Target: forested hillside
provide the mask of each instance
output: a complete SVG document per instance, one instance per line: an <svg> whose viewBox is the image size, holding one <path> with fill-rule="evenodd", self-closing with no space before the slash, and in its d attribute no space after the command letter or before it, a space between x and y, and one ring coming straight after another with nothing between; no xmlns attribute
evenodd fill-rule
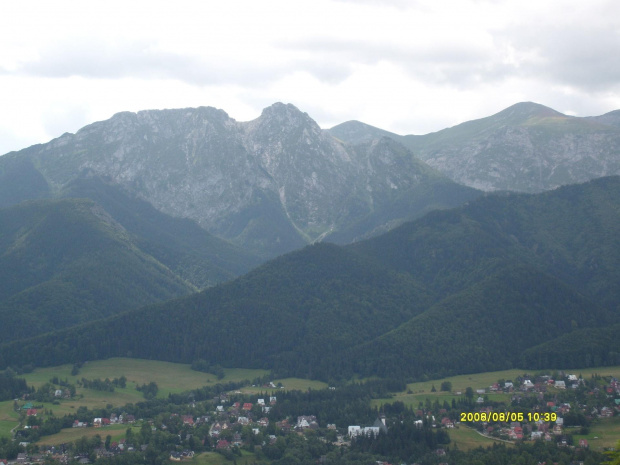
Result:
<svg viewBox="0 0 620 465"><path fill-rule="evenodd" d="M14 207L0 210L0 322L0 336L3 341L18 339L104 317L154 302L180 296L196 289L181 279L152 257L139 249L124 228L116 222L99 206L88 200L66 199L55 201L43 200L27 202Z"/></svg>
<svg viewBox="0 0 620 465"><path fill-rule="evenodd" d="M132 195L96 177L73 180L60 192L60 196L66 198L89 198L104 208L106 212L126 230L140 249L151 255L183 279L200 289L229 280L247 272L263 261L257 257L231 244L208 233L192 220L173 217L160 212L147 202Z"/></svg>
<svg viewBox="0 0 620 465"><path fill-rule="evenodd" d="M324 359L335 359L342 349L376 337L394 328L424 310L428 298L408 275L400 275L337 246L326 244L317 244L279 258L234 281L185 298L127 313L108 320L30 340L20 341L21 351L6 345L2 357L9 364L55 365L64 360L107 358L115 354L174 361L190 361L201 359L226 366L271 368L277 367L284 373L302 373L311 377L320 375L313 370Z"/></svg>
<svg viewBox="0 0 620 465"><path fill-rule="evenodd" d="M190 296L116 316L104 321L20 342L18 351L15 344L1 346L1 365L48 365L115 356L131 356L189 362L200 359L212 364L273 369L279 375L294 375L329 379L357 374L412 378L521 366L525 368L540 364L540 357L525 356L527 349L577 334L582 327L596 329L619 322L620 293L618 276L620 216L620 178L612 177L536 195L491 194L453 210L434 212L374 239L345 247L320 243L280 257L235 280ZM545 360L553 365L564 360L561 353ZM601 361L615 360L610 346Z"/></svg>
<svg viewBox="0 0 620 465"><path fill-rule="evenodd" d="M442 295L459 291L489 275L504 261L511 263L527 263L565 282L584 295L593 297L607 308L616 310L620 301L620 212L618 208L620 196L620 177L609 177L536 195L518 194L501 194L487 195L461 208L434 212L417 221L408 223L380 237L359 244L351 245L351 249L368 256L400 271L413 275L429 289Z"/></svg>

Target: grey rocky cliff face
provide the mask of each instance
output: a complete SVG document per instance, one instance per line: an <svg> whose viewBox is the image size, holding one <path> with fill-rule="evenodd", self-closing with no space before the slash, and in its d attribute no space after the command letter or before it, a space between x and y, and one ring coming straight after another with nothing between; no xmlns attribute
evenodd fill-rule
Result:
<svg viewBox="0 0 620 465"><path fill-rule="evenodd" d="M98 176L146 200L165 213L193 219L210 232L252 249L266 248L266 254L271 255L317 240L372 213L376 200L395 191L403 192L425 179L437 177L436 173L414 161L409 151L391 141L372 141L353 146L342 143L321 129L310 117L293 106L279 103L265 109L260 117L251 122L237 122L223 111L208 107L117 114L107 121L91 124L73 135L67 134L47 144L26 149L26 154L56 192L77 176Z"/></svg>
<svg viewBox="0 0 620 465"><path fill-rule="evenodd" d="M562 134L541 142L536 140L541 136L526 128L507 128L503 131L495 133L483 140L473 141L457 146L451 145L435 151L423 152L418 155L428 163L457 182L487 191L502 189L526 192L540 192L564 185L582 182L599 177L620 174L620 136L607 133L596 133L584 135L574 134Z"/></svg>
<svg viewBox="0 0 620 465"><path fill-rule="evenodd" d="M562 185L579 183L600 177L620 174L620 109L600 116L583 118L567 116L545 106L529 102L522 102L514 105L492 116L463 123L431 134L399 136L356 121L345 122L329 130L332 135L350 143L372 139L378 134L383 134L407 146L414 155L457 183L486 191L507 190L526 192L538 192L556 188Z"/></svg>
<svg viewBox="0 0 620 465"><path fill-rule="evenodd" d="M540 105L524 103L515 105L493 116L461 125L419 138L414 153L430 165L457 182L483 190L509 190L525 192L539 192L600 177L620 174L620 129L616 112L593 118L579 118L567 116Z"/></svg>

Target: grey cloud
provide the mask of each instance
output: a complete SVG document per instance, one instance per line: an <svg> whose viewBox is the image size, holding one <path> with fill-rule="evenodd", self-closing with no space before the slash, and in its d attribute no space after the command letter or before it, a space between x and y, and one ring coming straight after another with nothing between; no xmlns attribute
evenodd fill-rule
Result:
<svg viewBox="0 0 620 465"><path fill-rule="evenodd" d="M474 48L465 44L438 44L430 48L414 44L404 45L348 40L315 39L288 43L282 46L289 49L306 51L324 61L329 60L335 63L356 63L373 65L383 61L393 63L400 66L410 74L420 80L435 84L447 84L457 87L472 86L478 83L500 80L516 72L514 66L497 61L492 51Z"/></svg>
<svg viewBox="0 0 620 465"><path fill-rule="evenodd" d="M74 43L59 43L53 44L44 49L39 60L26 63L20 71L25 74L48 77L57 77L80 76L95 78L115 78L135 75L168 76L173 74L175 70L187 68L189 64L186 59L177 55L152 51L144 44L138 44L134 43L113 45L95 42Z"/></svg>
<svg viewBox="0 0 620 465"><path fill-rule="evenodd" d="M532 28L509 31L505 33L511 37L512 46L522 54L533 53L538 59L524 62L521 66L521 72L535 78L545 78L554 83L572 86L588 92L598 92L617 88L620 83L620 62L617 58L620 54L620 30L612 25L605 27L595 27L584 24L576 24L571 27L548 26L544 28Z"/></svg>
<svg viewBox="0 0 620 465"><path fill-rule="evenodd" d="M410 0L336 0L336 2L341 3L346 3L358 5L359 4L367 4L375 6L387 7L391 7L401 9L408 9L412 8L417 7L419 2L417 2Z"/></svg>
<svg viewBox="0 0 620 465"><path fill-rule="evenodd" d="M86 43L53 44L43 51L39 60L25 63L16 73L42 77L59 77L80 76L90 78L115 79L126 77L175 79L196 85L237 84L245 85L252 84L264 84L278 79L289 71L288 66L274 65L267 61L256 63L249 63L233 60L220 61L216 60L207 61L197 57L155 50L145 43L132 43L112 45L101 42L88 42Z"/></svg>
<svg viewBox="0 0 620 465"><path fill-rule="evenodd" d="M57 137L66 132L75 132L89 123L91 119L86 105L77 105L69 103L61 107L57 106L49 107L41 114L41 122L46 132L52 137Z"/></svg>

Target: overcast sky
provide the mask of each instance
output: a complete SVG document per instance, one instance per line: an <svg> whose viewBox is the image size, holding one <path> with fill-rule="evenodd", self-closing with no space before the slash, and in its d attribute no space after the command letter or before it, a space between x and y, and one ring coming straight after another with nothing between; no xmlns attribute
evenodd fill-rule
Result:
<svg viewBox="0 0 620 465"><path fill-rule="evenodd" d="M0 154L46 141L122 111L205 106L219 107L240 122L257 118L263 108L277 101L294 104L325 128L353 119L402 134L423 134L495 113L519 101L534 101L571 115L592 116L620 108L620 1L577 0L326 0L112 1L4 1L0 7Z"/></svg>

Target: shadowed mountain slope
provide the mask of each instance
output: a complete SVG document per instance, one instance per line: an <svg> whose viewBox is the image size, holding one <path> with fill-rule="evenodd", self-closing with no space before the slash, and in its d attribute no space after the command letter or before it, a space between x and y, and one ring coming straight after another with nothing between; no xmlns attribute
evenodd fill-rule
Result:
<svg viewBox="0 0 620 465"><path fill-rule="evenodd" d="M595 331L620 321L620 290L618 283L620 212L620 178L610 177L541 194L492 194L455 209L432 213L375 238L345 247L320 243L275 259L234 281L182 298L29 340L0 347L0 360L4 365L51 364L124 355L188 362L200 359L212 364L273 369L278 375L295 375L329 379L356 374L419 378L425 375L442 375L510 367L535 358L523 356L527 350L588 327ZM604 361L613 360L613 348L606 345Z"/></svg>
<svg viewBox="0 0 620 465"><path fill-rule="evenodd" d="M0 336L4 342L101 318L150 303L179 296L197 290L194 286L182 279L137 246L125 229L97 204L84 199L51 200L30 201L0 211Z"/></svg>

